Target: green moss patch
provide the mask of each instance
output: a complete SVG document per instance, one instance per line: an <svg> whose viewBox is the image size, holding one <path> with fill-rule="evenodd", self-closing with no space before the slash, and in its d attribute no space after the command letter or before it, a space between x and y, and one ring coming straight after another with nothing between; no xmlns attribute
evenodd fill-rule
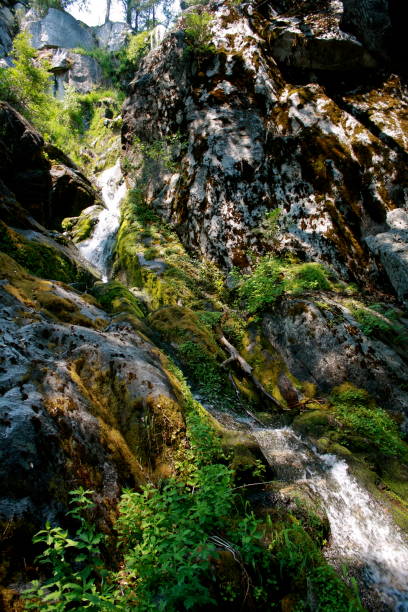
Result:
<svg viewBox="0 0 408 612"><path fill-rule="evenodd" d="M96 283L91 290L91 294L95 297L100 305L108 312L112 314L121 313L127 313L135 317L142 318L144 317L143 307L140 301L123 285L117 281L111 281L107 283Z"/></svg>
<svg viewBox="0 0 408 612"><path fill-rule="evenodd" d="M30 241L4 224L1 220L0 222L0 250L12 257L21 265L34 275L42 278L56 280L68 283L77 283L87 286L95 280L86 269L81 267L57 250L49 246Z"/></svg>

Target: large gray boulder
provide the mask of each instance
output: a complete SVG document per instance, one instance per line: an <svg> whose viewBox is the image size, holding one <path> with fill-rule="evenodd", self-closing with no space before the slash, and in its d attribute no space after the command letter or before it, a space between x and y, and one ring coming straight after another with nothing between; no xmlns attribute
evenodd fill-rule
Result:
<svg viewBox="0 0 408 612"><path fill-rule="evenodd" d="M54 75L54 95L60 99L64 98L66 85L72 86L77 91L81 93L87 93L93 89L101 85L103 81L103 76L101 66L94 57L73 52L67 49L58 49L56 50L51 50L51 71Z"/></svg>
<svg viewBox="0 0 408 612"><path fill-rule="evenodd" d="M319 393L327 394L336 386L346 381L366 390L375 397L384 408L408 414L408 394L406 388L407 357L400 345L394 346L364 334L354 315L350 300L333 297L329 298L321 296L319 301L305 298L287 298L263 319L263 330L266 337L271 344L282 356L291 373L299 380L311 382L317 385ZM356 307L363 307L355 302Z"/></svg>
<svg viewBox="0 0 408 612"><path fill-rule="evenodd" d="M96 43L92 33L92 29L76 19L66 12L51 8L44 17L40 17L36 12L30 10L27 14L23 23L23 29L32 35L32 46L37 49L42 49L48 47L59 47L71 49L79 47L88 50L92 49L96 47Z"/></svg>
<svg viewBox="0 0 408 612"><path fill-rule="evenodd" d="M119 51L126 43L127 37L132 34L132 30L126 23L118 22L112 22L108 21L102 25L93 28L94 35L100 47L112 52Z"/></svg>
<svg viewBox="0 0 408 612"><path fill-rule="evenodd" d="M380 260L385 269L392 284L399 298L408 305L408 211L405 209L394 209L387 214L387 222L389 230L366 238L366 242L369 248Z"/></svg>

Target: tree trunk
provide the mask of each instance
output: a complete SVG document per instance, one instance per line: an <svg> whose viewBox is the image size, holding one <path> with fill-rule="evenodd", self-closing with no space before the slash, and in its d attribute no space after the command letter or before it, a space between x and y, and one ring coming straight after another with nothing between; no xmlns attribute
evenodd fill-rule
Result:
<svg viewBox="0 0 408 612"><path fill-rule="evenodd" d="M106 0L106 10L105 23L109 21L110 19L111 4L111 0Z"/></svg>
<svg viewBox="0 0 408 612"><path fill-rule="evenodd" d="M130 0L128 0L127 4L126 5L126 21L129 26L132 27L132 8Z"/></svg>

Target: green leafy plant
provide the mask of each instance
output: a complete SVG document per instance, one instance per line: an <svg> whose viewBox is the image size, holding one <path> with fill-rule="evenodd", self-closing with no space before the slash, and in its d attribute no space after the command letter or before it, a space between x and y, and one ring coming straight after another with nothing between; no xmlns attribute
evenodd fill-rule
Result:
<svg viewBox="0 0 408 612"><path fill-rule="evenodd" d="M279 222L281 218L282 214L282 208L277 208L267 212L259 227L254 230L253 229L253 233L262 237L262 239L274 245L277 239L279 228Z"/></svg>
<svg viewBox="0 0 408 612"><path fill-rule="evenodd" d="M326 290L331 287L326 269L320 264L314 262L301 264L288 262L272 256L260 257L251 273L238 275L238 295L245 300L248 312L256 313L273 304L285 293L297 295L305 292L319 290Z"/></svg>
<svg viewBox="0 0 408 612"><path fill-rule="evenodd" d="M360 435L371 442L379 451L385 455L402 457L408 460L408 448L400 438L397 425L384 409L377 407L366 391L359 389L348 382L332 390L331 401L335 409L336 415L343 427L342 435L344 444L347 444L349 435Z"/></svg>
<svg viewBox="0 0 408 612"><path fill-rule="evenodd" d="M49 65L46 61L38 59L38 52L30 45L30 36L25 32L21 32L14 39L11 54L14 61L13 66L9 68L0 68L0 98L8 102L32 121L40 120L44 113L48 115L49 110L47 104L51 97L49 93L51 83L48 69Z"/></svg>
<svg viewBox="0 0 408 612"><path fill-rule="evenodd" d="M215 359L204 350L201 346L190 340L179 345L178 349L182 362L186 364L186 367L201 391L209 398L216 398L222 394L224 382L220 372L220 369Z"/></svg>
<svg viewBox="0 0 408 612"><path fill-rule="evenodd" d="M188 52L198 55L204 55L215 52L215 47L212 43L212 34L211 29L212 17L209 12L202 11L204 12L191 12L184 15L185 31L188 43L187 48Z"/></svg>
<svg viewBox="0 0 408 612"><path fill-rule="evenodd" d="M91 611L104 610L118 610L110 601L112 590L107 581L108 573L104 565L100 550L105 536L97 531L95 526L87 517L94 506L91 498L92 492L81 488L71 492L71 501L72 509L67 514L78 523L78 527L72 535L66 530L58 526L52 527L50 523L46 523L45 529L37 533L32 541L36 544L43 544L45 548L38 558L40 564L50 566L53 576L44 582L34 581L29 589L24 592L25 610L43 610L47 612L64 611L68 609L87 609Z"/></svg>
<svg viewBox="0 0 408 612"><path fill-rule="evenodd" d="M359 324L362 331L365 335L378 338L384 341L392 342L398 345L406 344L408 340L408 331L398 320L397 312L392 308L386 308L380 304L374 304L369 307L364 307L352 306L351 311L354 317Z"/></svg>
<svg viewBox="0 0 408 612"><path fill-rule="evenodd" d="M207 328L211 329L219 324L221 318L223 313L219 312L207 311L197 311L197 315L199 319Z"/></svg>

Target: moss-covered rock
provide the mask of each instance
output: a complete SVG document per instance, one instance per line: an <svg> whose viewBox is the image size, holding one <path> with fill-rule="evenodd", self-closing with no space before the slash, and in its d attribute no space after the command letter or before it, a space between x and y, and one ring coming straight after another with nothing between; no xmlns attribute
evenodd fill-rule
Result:
<svg viewBox="0 0 408 612"><path fill-rule="evenodd" d="M84 288L94 282L97 278L80 261L78 254L46 237L41 234L32 232L26 237L23 233L15 231L0 220L0 250L12 257L21 265L25 267L30 273L43 278L61 281L68 283L76 283ZM34 240L29 238L34 236Z"/></svg>
<svg viewBox="0 0 408 612"><path fill-rule="evenodd" d="M319 438L322 434L326 432L330 425L330 413L324 410L312 410L303 413L296 417L293 422L294 428L302 434L310 436L314 438Z"/></svg>
<svg viewBox="0 0 408 612"><path fill-rule="evenodd" d="M144 311L143 306L139 300L124 285L117 281L110 281L106 283L95 283L91 290L91 294L95 297L99 304L108 312L112 314L127 313L135 317L142 318L144 317Z"/></svg>
<svg viewBox="0 0 408 612"><path fill-rule="evenodd" d="M122 488L169 476L175 473L174 458L185 437L184 414L174 386L163 365L164 356L128 322L108 315L91 296L82 295L63 283L41 279L33 276L6 254L0 252L0 326L2 330L1 347L0 389L2 393L0 404L0 452L2 457L0 477L3 484L0 529L8 535L1 542L0 580L7 583L21 580L22 560L29 566L34 553L29 543L33 533L42 528L46 519L57 523L67 509L68 491L80 485L95 491L98 520L103 530L109 530L114 514L114 507ZM131 311L135 311L136 305L130 301ZM125 289L120 297L128 297Z"/></svg>
<svg viewBox="0 0 408 612"><path fill-rule="evenodd" d="M190 341L202 347L209 356L218 357L222 357L223 353L217 344L214 336L207 326L204 325L196 313L189 308L178 306L168 306L155 311L149 315L148 321L167 341L179 344Z"/></svg>

